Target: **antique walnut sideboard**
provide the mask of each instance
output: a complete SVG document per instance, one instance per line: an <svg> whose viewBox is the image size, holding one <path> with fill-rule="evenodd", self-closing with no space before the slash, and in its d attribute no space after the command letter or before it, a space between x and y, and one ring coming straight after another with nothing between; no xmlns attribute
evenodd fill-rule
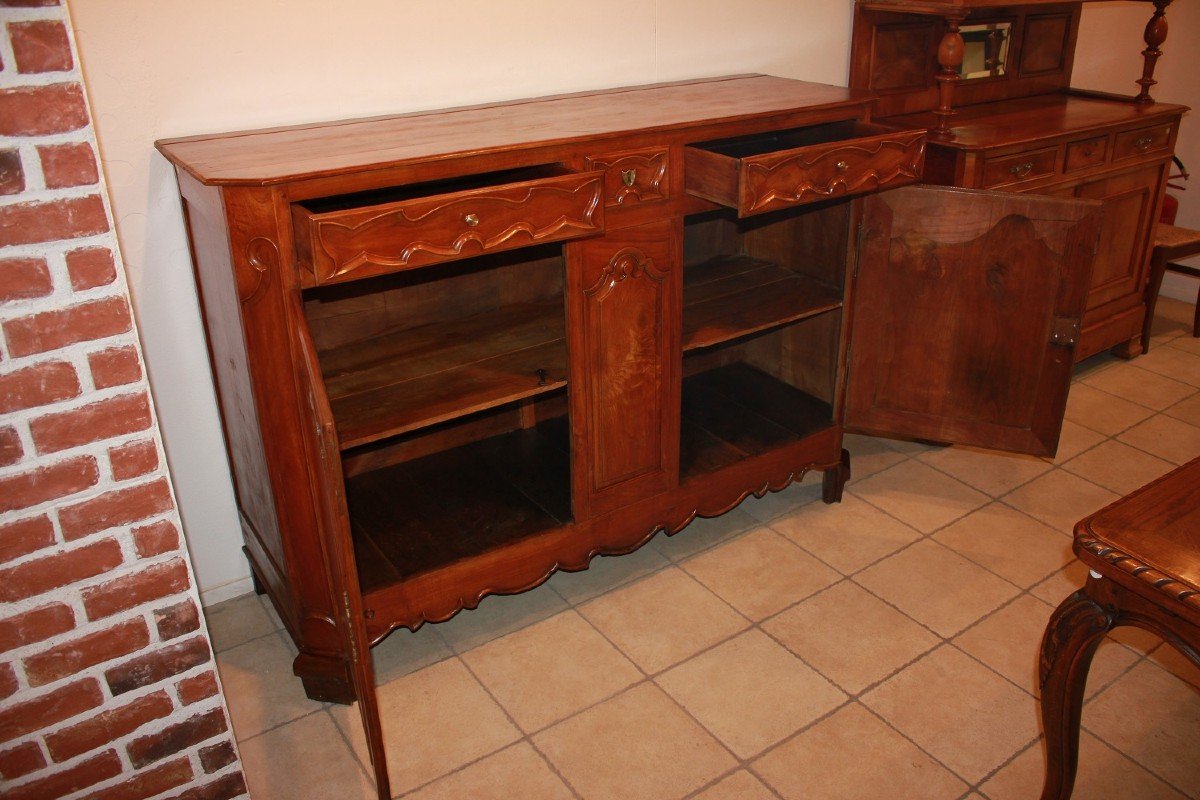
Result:
<svg viewBox="0 0 1200 800"><path fill-rule="evenodd" d="M1093 269L1076 357L1077 361L1109 348L1119 356L1131 357L1143 351L1140 337L1147 310L1146 288L1153 237L1184 107L1152 101L1153 69L1168 31L1164 11L1172 0L1155 0L1145 33L1144 69L1136 98L1070 89L1082 3L1036 0L1011 5L993 0L856 0L849 85L877 92L876 122L901 130L924 127L930 131L924 182L936 184L1099 200L1106 210L1101 245ZM1132 41L1112 43L1133 53Z"/></svg>
<svg viewBox="0 0 1200 800"><path fill-rule="evenodd" d="M395 629L446 619L488 595L529 590L558 570L583 570L595 555L629 553L659 532L675 533L697 516L718 516L750 495L781 489L810 470L823 470L825 502L837 502L850 467L841 442L845 430L1048 454L1056 449L1102 215L1100 203L1016 193L911 186L922 174L928 131L884 128L870 121L872 93L753 74L406 115L163 141L158 146L178 171L248 555L299 649L294 667L312 698L361 704L381 796L388 791L369 649Z"/></svg>

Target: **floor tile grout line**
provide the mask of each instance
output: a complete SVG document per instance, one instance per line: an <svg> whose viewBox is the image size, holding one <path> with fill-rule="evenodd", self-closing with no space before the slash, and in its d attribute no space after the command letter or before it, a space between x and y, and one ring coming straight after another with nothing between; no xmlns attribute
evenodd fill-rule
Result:
<svg viewBox="0 0 1200 800"><path fill-rule="evenodd" d="M791 539L781 532L772 528L771 523L778 521L799 508L806 506L815 501L809 501L798 506L786 509L775 514L766 519L753 518L756 524L745 527L731 533L727 536L708 544L702 548L694 552L681 557L674 557L665 553L659 552L663 556L666 563L661 564L646 572L630 576L629 578L616 585L605 589L597 595L585 599L577 602L573 602L566 599L555 587L551 587L551 591L566 603L569 608L576 609L579 605L596 600L604 596L627 586L640 580L662 572L669 566L674 566L680 568L680 570L694 579L696 578L683 565L688 561L702 554L722 546L739 538L759 526L766 527L772 530L777 534L782 536L794 545L809 555L815 558L822 563L826 564L842 577L821 589L795 601L786 608L758 622L756 622L740 612L717 593L701 583L702 586L728 605L737 613L749 620L751 624L751 628L758 628L761 630L761 624L772 618L784 613L789 609L799 605L830 589L844 581L848 581L858 586L874 596L874 593L859 584L853 580L853 576L858 574L876 564L910 547L922 538L930 538L945 528L956 523L967 516L980 509L977 508L954 521L947 523L939 528L932 530L928 533L917 532L920 538L915 541L908 544L889 554L883 556L871 564L861 568L857 571L848 575L822 559L810 552L800 544ZM890 676L863 690L863 693L867 692L888 680L896 674L935 650L943 644L949 644L957 650L991 671L994 672L988 665L963 650L952 638L960 636L966 631L972 628L1014 602L1021 596L1027 595L1033 597L1032 590L1043 583L1055 574L1053 571L1049 576L1045 576L1028 587L1022 588L1018 585L1020 592L1017 597L1012 598L991 611L990 611L979 617L973 622L962 630L958 632L952 637L944 637L938 636L940 643L900 668ZM1113 434L1105 434L1099 431L1094 431L1105 437L1103 440L1073 455L1071 461L1108 441L1119 441L1117 437L1123 435L1130 430L1151 420L1156 416L1166 416L1171 419L1175 419L1183 424L1190 425L1186 420L1177 420L1177 418L1170 416L1167 412L1192 398L1195 392L1182 399L1165 409L1157 410L1152 410L1153 412L1149 417L1123 430ZM1119 642L1117 642L1138 655L1131 664L1126 667L1114 678L1110 680L1098 689L1095 692L1086 702L1090 703L1097 699L1102 694L1144 662L1148 660L1153 661L1152 654L1157 648L1157 647L1145 652L1140 651ZM644 681L639 681L615 693L607 698L597 701L590 706L589 709L604 702L622 692L630 689L646 681L657 685L656 676L660 676L666 672L700 656L705 651L703 650L678 663L665 668L652 676L647 675L643 670ZM1177 790L1178 788L1135 758L1131 756L1093 731L1089 730L1088 732L1127 758L1133 763L1136 764L1162 780L1169 786ZM329 705L323 705L323 707L307 713L259 732L255 734L247 739L238 741L249 741L284 726L311 716L323 710L330 716ZM957 481L963 482L954 475L933 465L926 462L917 456L913 456L902 453L898 453L903 457L897 463L871 474L876 475L902 464L907 460L916 460L940 472ZM286 630L276 626L275 630L260 635L244 641L230 647L226 647L219 651L214 652L219 655L227 653L232 650L242 646L265 638L273 633L277 633L282 637L286 637ZM976 489L986 496L991 497L993 501L1001 500L1024 486L1037 480L1040 475L1009 489L1003 494L997 495L993 495L988 492L982 491L972 486L971 488ZM1062 469L1066 472L1096 485L1095 482L1064 468L1068 462L1063 462L1063 464L1051 464L1050 469L1041 474L1044 475L1054 469ZM475 648L473 647L462 652L459 652L451 648L451 654L442 659L432 662L435 664L452 657L457 658L465 664L465 660L461 659L464 653L468 653ZM851 698L833 711L829 712L826 717L835 713L838 709L845 708L851 701L856 702L862 705L859 699L862 693L855 695L851 693L845 693ZM729 641L746 632L749 629L744 629L705 649L710 650L720 646L724 643ZM504 635L511 635L534 625L544 620L540 619L524 623L522 626L511 631L507 631ZM865 502L874 507L882 513L897 520L908 527L913 527L908 525L883 509L877 506L869 500L863 497L858 496ZM520 739L495 752L499 752L509 747L516 746L520 741L529 740L533 734L526 734ZM497 703L515 725L515 722L501 703L500 704L486 687L484 688L488 693L492 700ZM1040 739L1035 740L1012 756L1009 760L1010 761L1036 744ZM1005 507L1012 508L1017 512L1036 520L1037 518L1020 509L1005 503ZM702 723L692 717L701 728L707 731L720 743L720 739ZM821 671L801 659L801 661L823 678L829 680ZM745 761L748 770L750 761L761 758L763 754L768 751L764 751L746 760L738 760ZM818 724L819 720L815 720L803 729L792 734L791 738L796 736L813 725ZM1105 370L1122 366L1120 362L1115 362L1104 366ZM737 771L737 767L722 777L716 779L713 783L717 783ZM339 733L344 742L348 743L346 739L345 732L335 723L335 727L338 727ZM1150 455L1161 458L1161 457L1137 447L1133 445L1128 445ZM1155 666L1173 675L1173 673L1155 662ZM905 616L906 618L911 619L906 613L897 608L895 610ZM844 691L840 685L833 681L829 681L840 690ZM355 760L359 762L360 770L364 769L361 762L356 756ZM482 685L482 681L472 672L472 674L478 682ZM958 553L969 561L974 561L968 556ZM542 758L549 762L545 755L538 751ZM783 646L781 642L780 643L771 636L772 640ZM1003 765L992 772L993 774L1004 766ZM771 635L765 631L761 631L769 637ZM624 651L617 647L618 652L624 653ZM978 785L982 785L983 780L974 788L978 789ZM1005 676L1000 675L1001 678L1008 680ZM444 638L438 630L439 637ZM516 726L518 731L521 730L520 726ZM585 709L576 713L583 713ZM559 723L552 723L549 727ZM703 789L699 789L695 792L703 791ZM1095 389L1102 392L1105 390L1099 389ZM948 548L956 553L953 548ZM1148 372L1154 372L1151 370L1145 370ZM1035 598L1042 602L1041 598ZM914 620L918 625L922 624ZM496 639L490 639L487 641L493 641ZM751 770L751 774L757 774ZM1086 424L1081 426L1087 428ZM1129 444L1125 442L1120 442L1123 444ZM421 666L431 666L431 664ZM684 708L684 713L688 713ZM770 787L774 792L774 787ZM1095 429L1088 428L1090 431ZM616 647L615 643L610 642ZM476 646L480 646L484 643L482 643ZM985 777L984 782L988 779ZM661 686L657 687L661 690ZM668 693L668 697L672 696ZM952 774L956 774L951 770ZM678 701L675 701L678 706Z"/></svg>

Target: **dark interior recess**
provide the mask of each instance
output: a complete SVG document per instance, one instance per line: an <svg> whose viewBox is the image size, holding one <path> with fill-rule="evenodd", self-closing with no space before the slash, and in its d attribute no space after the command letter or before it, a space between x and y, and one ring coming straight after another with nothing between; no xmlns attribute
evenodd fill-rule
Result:
<svg viewBox="0 0 1200 800"><path fill-rule="evenodd" d="M564 416L413 460L356 475L347 480L347 502L363 592L369 592L474 557L561 526L571 520L568 419Z"/></svg>

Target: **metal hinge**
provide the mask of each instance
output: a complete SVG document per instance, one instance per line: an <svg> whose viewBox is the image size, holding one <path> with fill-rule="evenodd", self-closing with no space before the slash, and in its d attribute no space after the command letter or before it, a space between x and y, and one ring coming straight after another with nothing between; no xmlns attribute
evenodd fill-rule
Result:
<svg viewBox="0 0 1200 800"><path fill-rule="evenodd" d="M1080 322L1079 318L1055 317L1052 324L1050 339L1050 344L1066 347L1072 347L1077 343L1080 330Z"/></svg>
<svg viewBox="0 0 1200 800"><path fill-rule="evenodd" d="M343 596L344 612L346 620L352 659L356 664L359 657L358 653L357 640L353 629L354 621L351 612L351 603L348 590L343 590Z"/></svg>

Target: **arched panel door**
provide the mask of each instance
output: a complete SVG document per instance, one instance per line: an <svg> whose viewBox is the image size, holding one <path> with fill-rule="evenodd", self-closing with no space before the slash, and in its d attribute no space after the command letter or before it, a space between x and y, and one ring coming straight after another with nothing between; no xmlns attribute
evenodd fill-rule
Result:
<svg viewBox="0 0 1200 800"><path fill-rule="evenodd" d="M855 290L844 419L848 430L1044 455L1056 452L1102 213L1096 202L916 185L866 197Z"/></svg>

